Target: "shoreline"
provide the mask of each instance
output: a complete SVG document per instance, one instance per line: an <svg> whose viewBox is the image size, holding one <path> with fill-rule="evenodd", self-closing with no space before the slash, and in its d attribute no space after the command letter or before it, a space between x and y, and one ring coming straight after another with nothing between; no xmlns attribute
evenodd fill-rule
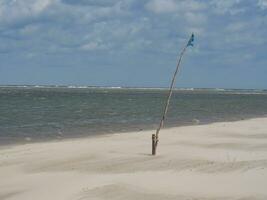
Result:
<svg viewBox="0 0 267 200"><path fill-rule="evenodd" d="M266 186L267 182L267 118L258 118L233 122L220 122L204 125L170 128L161 130L158 156L151 156L151 135L155 131L144 131L141 135L134 131L127 134L113 134L91 138L83 138L60 141L34 143L22 145L16 145L0 150L0 199L17 200L37 199L42 200L51 199L64 200L68 199L77 200L93 199L104 200L113 200L122 199L133 200L137 199L150 200L166 199L171 200L181 199L212 200L218 199L235 200L239 199L262 200L267 198Z"/></svg>
<svg viewBox="0 0 267 200"><path fill-rule="evenodd" d="M64 137L52 138L45 138L47 139L41 138L33 138L25 137L24 139L20 138L19 141L5 141L0 142L0 150L3 148L11 146L30 144L40 143L47 142L59 142L67 140L84 139L92 138L117 134L119 134L138 133L139 134L146 131L156 131L156 128L142 128L138 130L136 130L137 128L128 129L130 130L112 131L108 133L104 132L99 132L86 135L82 134L78 134L68 135ZM192 120L192 122L189 122L178 125L173 124L175 123L170 124L167 126L163 127L163 129L161 130L184 127L197 126L207 125L216 123L220 123L235 122L254 119L258 119L267 118L267 114L265 114L261 116L241 117L237 119L233 119L214 121L208 120L204 122L203 121L197 122L193 122L195 119Z"/></svg>

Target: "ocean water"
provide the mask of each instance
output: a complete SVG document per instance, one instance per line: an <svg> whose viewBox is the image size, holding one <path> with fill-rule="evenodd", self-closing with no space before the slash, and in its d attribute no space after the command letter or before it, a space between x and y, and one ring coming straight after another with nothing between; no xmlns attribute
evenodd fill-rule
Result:
<svg viewBox="0 0 267 200"><path fill-rule="evenodd" d="M87 136L98 134L131 131L141 131L147 129L156 129L161 117L168 90L164 89L143 89L109 88L71 87L54 87L28 86L6 87L2 86L0 89L0 144L35 141ZM201 124L220 121L230 121L256 117L267 116L267 91L246 90L198 89L181 89L174 91L166 121L166 127L196 124Z"/></svg>

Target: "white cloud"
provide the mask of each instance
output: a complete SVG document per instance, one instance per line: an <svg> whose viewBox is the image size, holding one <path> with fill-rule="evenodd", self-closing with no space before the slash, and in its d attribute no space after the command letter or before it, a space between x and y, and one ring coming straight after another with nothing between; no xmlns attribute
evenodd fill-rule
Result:
<svg viewBox="0 0 267 200"><path fill-rule="evenodd" d="M60 0L64 3L72 5L81 6L101 6L106 7L114 5L114 4L119 1L115 0Z"/></svg>
<svg viewBox="0 0 267 200"><path fill-rule="evenodd" d="M39 31L40 27L39 25L33 24L29 24L31 25L27 25L20 30L19 31L21 34L26 36L29 35L33 35L37 32Z"/></svg>
<svg viewBox="0 0 267 200"><path fill-rule="evenodd" d="M34 14L38 14L40 13L44 10L50 5L54 2L56 1L54 0L36 0L38 1L34 0L36 1L32 2L32 6L28 9L32 9L31 10Z"/></svg>
<svg viewBox="0 0 267 200"><path fill-rule="evenodd" d="M222 14L229 13L233 15L244 12L246 10L243 8L234 7L237 5L242 1L240 0L213 0L210 2L211 6L215 6L214 7L213 11L218 14Z"/></svg>
<svg viewBox="0 0 267 200"><path fill-rule="evenodd" d="M177 4L173 1L175 0L151 0L146 4L146 8L151 11L157 13L168 13L173 12L177 10Z"/></svg>
<svg viewBox="0 0 267 200"><path fill-rule="evenodd" d="M90 42L86 44L81 47L81 49L86 50L94 50L98 48L99 46L100 45L96 42Z"/></svg>
<svg viewBox="0 0 267 200"><path fill-rule="evenodd" d="M258 5L261 9L265 10L263 9L267 9L267 0L258 0Z"/></svg>
<svg viewBox="0 0 267 200"><path fill-rule="evenodd" d="M217 26L216 31L210 28L208 29L213 31L208 37L212 42L208 43L210 48L218 50L219 49L225 51L223 52L229 51L234 54L237 52L232 52L233 50L238 49L242 52L243 51L251 51L251 49L258 46L258 47L264 44L266 40L265 35L267 30L262 29L264 19L258 16L253 16L248 19L230 20L223 26ZM209 31L206 32L209 34Z"/></svg>
<svg viewBox="0 0 267 200"><path fill-rule="evenodd" d="M150 0L145 6L147 10L151 11L155 13L165 13L182 12L195 11L202 10L207 7L204 4L194 0L154 0Z"/></svg>
<svg viewBox="0 0 267 200"><path fill-rule="evenodd" d="M238 21L240 22L230 23L226 28L225 27L226 31L233 32L238 32L243 30L247 28L248 23L242 21Z"/></svg>
<svg viewBox="0 0 267 200"><path fill-rule="evenodd" d="M86 51L94 51L101 50L111 52L128 51L137 52L141 49L144 51L153 52L157 51L166 53L175 52L178 46L186 41L191 32L196 33L196 42L206 49L199 49L204 52L208 48L222 51L226 48L239 47L241 44L246 45L259 45L264 42L265 38L260 37L264 31L264 22L257 23L254 21L248 23L250 18L255 18L260 9L257 9L253 15L246 18L237 18L233 19L228 13L233 13L237 8L241 10L245 8L239 3L243 0L209 0L205 1L199 0L152 0L140 1L132 7L125 3L131 0L103 1L100 3L95 0L20 0L14 1L0 0L0 16L6 17L0 18L0 25L3 21L8 22L19 21L24 18L24 23L20 26L11 26L0 32L0 40L2 35L6 44L0 44L6 48L19 50L26 47L33 52L43 51L48 52L52 50L54 52L66 51L70 52L79 50ZM15 38L19 38L20 43L17 42ZM220 15L225 12L229 15ZM14 42L10 46L12 38ZM259 17L259 21L264 20ZM204 42L207 38L209 42ZM6 16L9 12L10 16ZM131 2L138 2L134 0ZM257 37L255 40L255 33Z"/></svg>
<svg viewBox="0 0 267 200"><path fill-rule="evenodd" d="M177 1L178 5L180 11L187 11L185 12L192 11L199 11L203 10L207 7L206 3L202 3L198 1L191 0L181 1L179 0Z"/></svg>
<svg viewBox="0 0 267 200"><path fill-rule="evenodd" d="M108 49L108 45L104 44L102 44L104 43L100 40L96 41L92 41L85 44L81 46L81 50L93 51L94 50L104 50Z"/></svg>
<svg viewBox="0 0 267 200"><path fill-rule="evenodd" d="M88 8L78 9L84 14L82 14L82 18L79 20L83 20L85 22L91 22L98 19L104 18L106 17L111 19L111 18L116 16L119 15L123 15L127 13L121 8L121 4L118 3L114 5L109 7L100 7L96 8L94 7Z"/></svg>
<svg viewBox="0 0 267 200"><path fill-rule="evenodd" d="M58 1L59 0L9 0L5 0L1 2L0 7L0 23L9 24L14 22L23 20L26 18L32 18L38 16L52 4Z"/></svg>
<svg viewBox="0 0 267 200"><path fill-rule="evenodd" d="M192 12L188 12L186 13L185 14L185 18L189 24L193 25L197 25L201 26L205 23L207 22L207 16L205 14L201 13Z"/></svg>

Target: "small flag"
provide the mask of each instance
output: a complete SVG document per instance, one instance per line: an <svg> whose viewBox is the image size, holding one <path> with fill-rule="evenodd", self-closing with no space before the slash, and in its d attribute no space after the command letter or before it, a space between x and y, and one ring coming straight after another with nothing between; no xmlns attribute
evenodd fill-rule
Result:
<svg viewBox="0 0 267 200"><path fill-rule="evenodd" d="M187 44L187 46L193 46L194 39L194 35L193 32Z"/></svg>

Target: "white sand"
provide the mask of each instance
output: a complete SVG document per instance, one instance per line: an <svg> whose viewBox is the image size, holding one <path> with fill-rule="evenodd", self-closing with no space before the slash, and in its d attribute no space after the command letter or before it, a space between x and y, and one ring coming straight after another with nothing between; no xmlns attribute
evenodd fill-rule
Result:
<svg viewBox="0 0 267 200"><path fill-rule="evenodd" d="M267 118L261 118L236 122L218 123L207 125L166 129L161 132L157 157L151 156L151 135L155 131L146 131L135 133L128 133L81 139L69 140L58 142L50 142L20 145L0 149L0 200L77 200L93 199L98 200L106 199L111 200L119 199L124 200L203 200L232 199L236 200L267 199Z"/></svg>

